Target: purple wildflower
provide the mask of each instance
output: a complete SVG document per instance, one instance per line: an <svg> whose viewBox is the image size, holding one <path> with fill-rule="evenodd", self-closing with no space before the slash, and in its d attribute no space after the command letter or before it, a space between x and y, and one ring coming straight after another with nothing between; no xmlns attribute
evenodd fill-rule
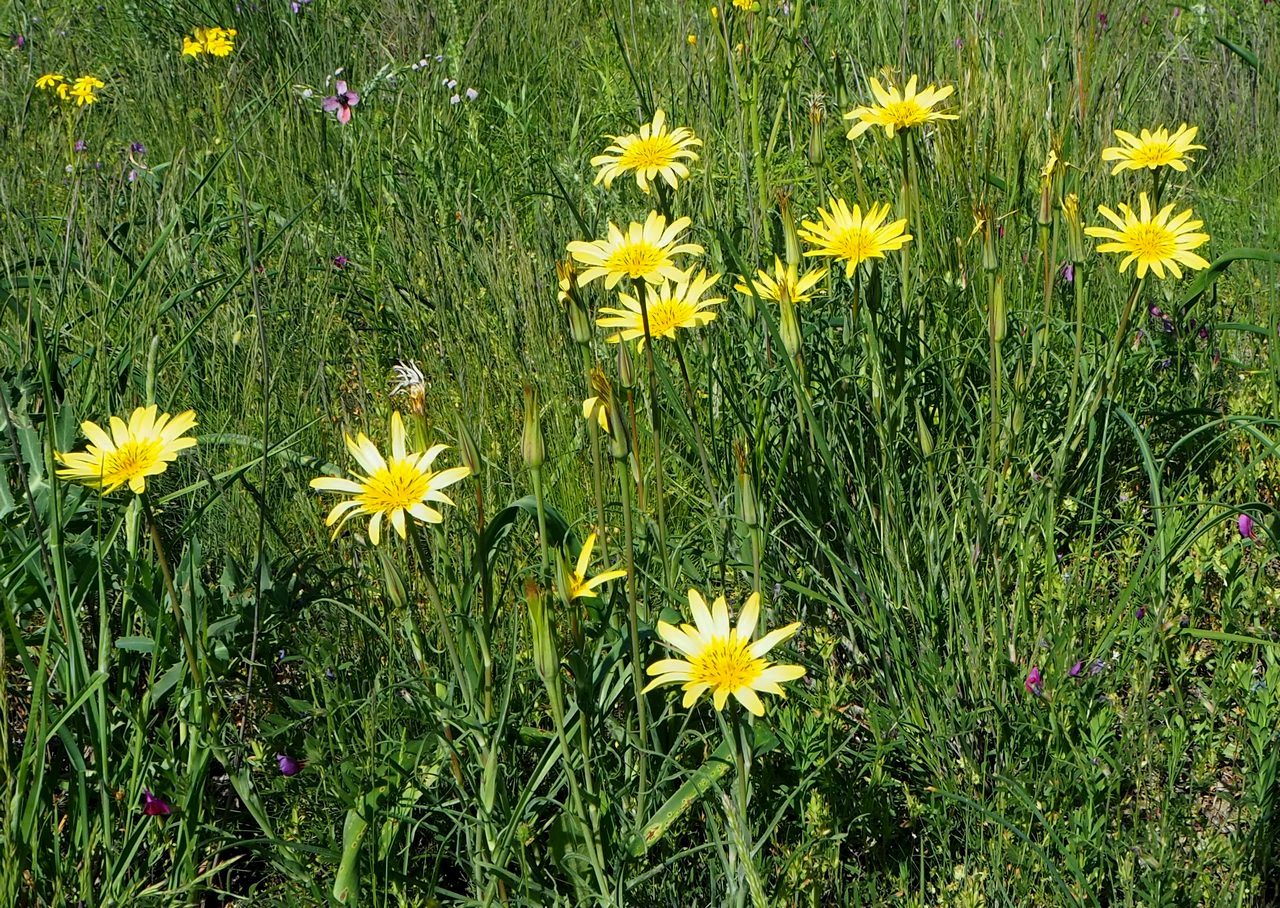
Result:
<svg viewBox="0 0 1280 908"><path fill-rule="evenodd" d="M345 268L349 264L349 259L344 255L338 255L333 258L332 262L335 267L340 270Z"/></svg>
<svg viewBox="0 0 1280 908"><path fill-rule="evenodd" d="M130 152L135 155L140 157L146 155L147 149L143 143L139 141L135 141L130 144Z"/></svg>
<svg viewBox="0 0 1280 908"><path fill-rule="evenodd" d="M1033 666L1030 670L1024 682L1024 688L1030 693L1036 696L1042 696L1043 692L1043 685L1041 671L1038 666Z"/></svg>
<svg viewBox="0 0 1280 908"><path fill-rule="evenodd" d="M1089 673L1092 677L1101 674L1106 669L1106 665L1105 661L1099 658L1094 661L1090 666Z"/></svg>
<svg viewBox="0 0 1280 908"><path fill-rule="evenodd" d="M291 756L284 754L276 754L276 758L280 773L286 777L290 777L298 774L301 770L302 766L300 762Z"/></svg>
<svg viewBox="0 0 1280 908"><path fill-rule="evenodd" d="M1248 513L1243 513L1239 515L1237 523L1239 533L1242 538L1251 540L1256 539L1256 532L1255 523L1252 517Z"/></svg>
<svg viewBox="0 0 1280 908"><path fill-rule="evenodd" d="M348 123L352 117L351 108L359 104L360 98L356 92L348 91L347 84L344 80L338 80L335 84L335 95L324 99L322 105L324 112L336 113L337 120L342 124Z"/></svg>
<svg viewBox="0 0 1280 908"><path fill-rule="evenodd" d="M144 789L143 793L144 797L143 814L149 816L167 816L171 814L171 809L168 803L162 799L153 795L149 789Z"/></svg>
<svg viewBox="0 0 1280 908"><path fill-rule="evenodd" d="M477 98L479 93L477 89L473 88L468 88L465 93L466 101L475 101Z"/></svg>
<svg viewBox="0 0 1280 908"><path fill-rule="evenodd" d="M1145 617L1146 611L1145 607L1139 606L1135 611L1135 619L1141 620Z"/></svg>
<svg viewBox="0 0 1280 908"><path fill-rule="evenodd" d="M22 34L16 33L12 35L13 45L15 49L20 50L24 48L26 41L25 37Z"/></svg>
<svg viewBox="0 0 1280 908"><path fill-rule="evenodd" d="M1083 661L1078 661L1073 665L1072 665L1068 672L1069 676L1073 678L1077 677L1081 674L1084 665Z"/></svg>
<svg viewBox="0 0 1280 908"><path fill-rule="evenodd" d="M86 141L82 139L78 139L74 144L74 151L77 153L84 153L87 149L87 145Z"/></svg>
<svg viewBox="0 0 1280 908"><path fill-rule="evenodd" d="M1074 266L1072 262L1068 261L1063 264L1061 271L1063 280L1069 284L1074 282Z"/></svg>

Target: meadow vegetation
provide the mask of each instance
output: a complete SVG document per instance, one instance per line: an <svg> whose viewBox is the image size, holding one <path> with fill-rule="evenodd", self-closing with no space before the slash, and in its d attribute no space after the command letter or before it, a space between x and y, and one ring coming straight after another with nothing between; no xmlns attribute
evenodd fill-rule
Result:
<svg viewBox="0 0 1280 908"><path fill-rule="evenodd" d="M355 0L19 0L0 9L0 656L1 904L760 906L1267 905L1279 898L1280 574L1280 10L1267 0L1206 3L996 0L673 3Z"/></svg>

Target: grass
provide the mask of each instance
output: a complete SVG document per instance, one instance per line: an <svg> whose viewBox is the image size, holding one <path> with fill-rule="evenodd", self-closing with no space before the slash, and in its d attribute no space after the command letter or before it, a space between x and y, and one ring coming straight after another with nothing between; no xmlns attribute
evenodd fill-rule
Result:
<svg viewBox="0 0 1280 908"><path fill-rule="evenodd" d="M0 10L0 80L0 456L4 823L3 904L1054 905L1264 905L1276 900L1277 605L1280 251L1280 46L1274 5L1240 1L1205 7L966 2L765 6L755 12L671 4L308 3L76 3L46 0ZM566 245L654 208L685 216L725 299L714 322L623 363L600 329L576 344L556 284ZM799 222L832 197L899 204L903 147L874 130L851 142L840 114L864 103L881 66L955 87L953 114L912 140L910 257L831 276L795 316L731 286L786 251L780 197ZM1114 130L1197 124L1203 149L1162 191L1205 222L1212 270L1143 283L1124 325L1133 282L1090 239L1075 257L1060 200L1076 192L1085 225L1150 186L1147 174L1113 176L1099 158ZM689 586L741 607L753 589L763 594L762 628L803 624L770 658L807 668L760 720L660 689L636 698L633 671L667 655L656 622L688 619ZM366 431L385 451L391 410L477 472L454 487L444 523L370 546L360 517L332 540L311 478L348 469L342 435ZM148 484L147 499L56 481L53 454L83 445L77 426L153 401L166 411L197 410L199 445ZM646 197L625 177L605 192L588 160L660 107L705 142L678 190ZM611 380L634 455L616 463L580 411L592 365ZM597 600L562 600L565 575L587 533L604 526L591 571L634 565ZM32 84L49 70L102 77L102 101L83 110L59 106ZM179 37L200 22L238 29L228 58L181 59ZM337 69L361 98L347 126L319 110ZM413 360L423 369L422 419L391 388L393 365ZM1040 170L1051 147L1061 155L1042 234ZM169 816L143 814L144 788L169 803ZM614 300L595 282L583 290L591 311ZM281 774L277 753L304 761L299 775Z"/></svg>

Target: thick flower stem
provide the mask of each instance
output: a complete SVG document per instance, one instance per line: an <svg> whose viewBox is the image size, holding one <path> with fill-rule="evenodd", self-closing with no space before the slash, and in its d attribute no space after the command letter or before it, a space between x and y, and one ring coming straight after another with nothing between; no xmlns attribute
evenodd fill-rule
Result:
<svg viewBox="0 0 1280 908"><path fill-rule="evenodd" d="M626 460L615 458L615 465L623 495L623 505L624 551L627 570L628 628L630 641L633 690L636 703L638 732L637 763L638 787L636 806L636 819L638 824L646 821L646 817L648 723L642 672L638 622L639 618L637 584L634 556L634 537L633 504L629 479L626 473Z"/></svg>
<svg viewBox="0 0 1280 908"><path fill-rule="evenodd" d="M601 444L599 429L596 419L592 416L587 419L587 428L592 460L592 487L596 516L596 532L602 548L603 557L607 563L610 559L610 549L608 537L604 503L604 487ZM582 345L583 370L586 396L591 398L594 394L591 377L591 353L588 345Z"/></svg>
<svg viewBox="0 0 1280 908"><path fill-rule="evenodd" d="M657 392L656 369L647 303L647 287L641 279L635 279L636 295L640 308L644 333L644 350L646 362L648 394L654 457L654 493L657 524L659 557L662 563L664 583L669 589L674 582L670 574L669 561L666 544L666 529L662 450L662 436L660 410Z"/></svg>
<svg viewBox="0 0 1280 908"><path fill-rule="evenodd" d="M174 585L172 573L156 519L147 495L143 492L141 499L143 510L157 559L161 569L164 585L174 616L177 630L188 664L195 688L200 691L203 687L202 675L193 645L188 634L179 599Z"/></svg>
<svg viewBox="0 0 1280 908"><path fill-rule="evenodd" d="M546 519L541 471L540 467L531 467L530 471L533 487L538 525L542 572L544 579L547 574L549 562L549 547L547 535Z"/></svg>
<svg viewBox="0 0 1280 908"><path fill-rule="evenodd" d="M707 454L704 435L698 417L694 394L689 373L683 351L683 344L678 335L675 340L674 349L685 387L689 418L694 427L696 444L707 490L718 515L720 514L720 506Z"/></svg>

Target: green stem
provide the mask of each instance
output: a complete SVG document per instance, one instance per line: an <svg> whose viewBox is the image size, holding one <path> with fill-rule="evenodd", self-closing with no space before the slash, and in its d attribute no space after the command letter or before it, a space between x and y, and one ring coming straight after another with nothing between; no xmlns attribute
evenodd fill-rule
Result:
<svg viewBox="0 0 1280 908"><path fill-rule="evenodd" d="M179 599L174 584L171 570L162 539L148 496L144 492L141 496L143 510L162 575L166 591L174 616L178 634L191 672L194 687L198 690L203 688L202 674L200 670L193 645L188 634Z"/></svg>
<svg viewBox="0 0 1280 908"><path fill-rule="evenodd" d="M546 520L541 471L541 467L531 467L530 471L533 487L538 525L541 560L542 576L546 578L549 562L549 546L547 536Z"/></svg>
<svg viewBox="0 0 1280 908"><path fill-rule="evenodd" d="M698 416L690 377L683 351L683 343L677 334L675 340L674 349L685 387L689 418L695 428L695 439L707 491L718 514L720 514L720 504L709 463L704 436Z"/></svg>
<svg viewBox="0 0 1280 908"><path fill-rule="evenodd" d="M592 460L592 486L596 517L596 533L601 546L604 560L608 563L610 550L608 541L603 490L604 486L600 435L598 424L594 418L589 418L587 427ZM591 354L588 345L583 344L582 349L583 370L586 396L590 397L595 394L591 379Z"/></svg>
<svg viewBox="0 0 1280 908"><path fill-rule="evenodd" d="M641 668L641 654L639 636L639 614L634 549L633 503L629 478L626 474L626 460L615 458L615 465L623 495L623 519L625 554L627 570L628 622L631 653L631 670L634 696L637 710L638 740L637 757L638 791L636 805L636 820L639 825L646 821L647 774L648 718L643 690L644 686Z"/></svg>
<svg viewBox="0 0 1280 908"><path fill-rule="evenodd" d="M671 575L670 560L666 545L666 526L663 469L661 419L657 392L656 369L647 303L647 288L642 280L636 278L635 287L641 313L644 336L644 351L646 363L648 398L653 442L655 507L657 520L659 558L663 568L664 584L669 588L673 586L674 581Z"/></svg>

